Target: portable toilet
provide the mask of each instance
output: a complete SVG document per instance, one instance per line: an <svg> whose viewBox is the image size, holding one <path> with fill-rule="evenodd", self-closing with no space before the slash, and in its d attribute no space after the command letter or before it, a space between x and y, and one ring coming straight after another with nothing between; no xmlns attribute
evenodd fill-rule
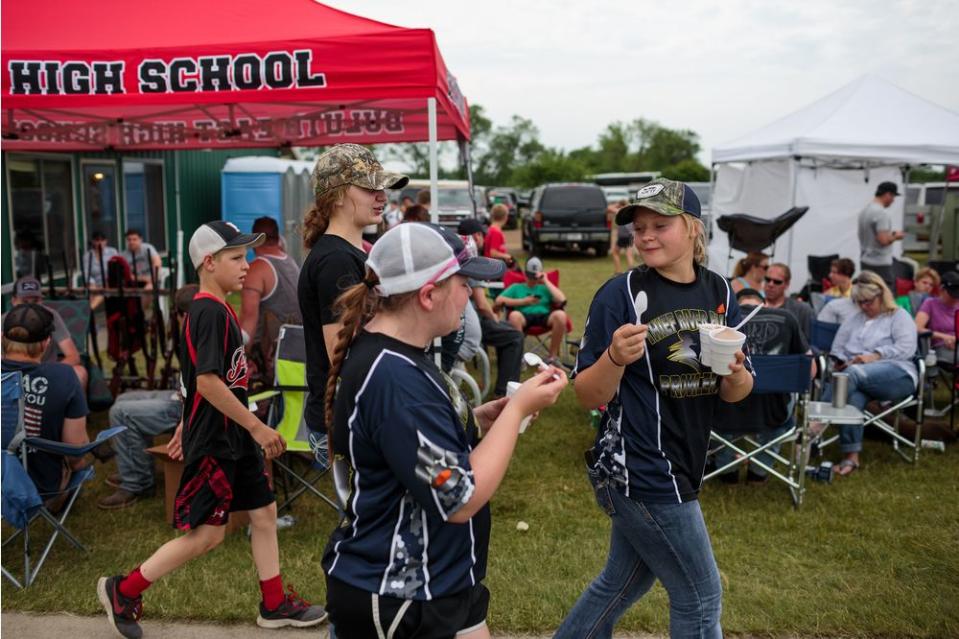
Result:
<svg viewBox="0 0 959 639"><path fill-rule="evenodd" d="M248 156L228 159L221 173L221 218L234 224L244 232L249 232L255 219L267 215L276 220L285 243L285 250L298 264L302 264L303 250L301 229L304 215L313 200L310 179L312 163L264 156Z"/></svg>

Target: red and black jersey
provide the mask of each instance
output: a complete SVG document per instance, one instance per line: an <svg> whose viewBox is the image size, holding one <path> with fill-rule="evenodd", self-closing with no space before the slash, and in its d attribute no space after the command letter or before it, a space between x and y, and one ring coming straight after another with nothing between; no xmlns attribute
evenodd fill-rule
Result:
<svg viewBox="0 0 959 639"><path fill-rule="evenodd" d="M185 389L183 440L184 457L187 464L206 455L233 460L256 453L255 443L246 429L231 420L206 401L197 391L197 376L206 373L216 373L242 404L246 407L249 373L238 319L232 307L209 293L199 292L191 303L183 330L182 350L180 360L183 364L182 379Z"/></svg>

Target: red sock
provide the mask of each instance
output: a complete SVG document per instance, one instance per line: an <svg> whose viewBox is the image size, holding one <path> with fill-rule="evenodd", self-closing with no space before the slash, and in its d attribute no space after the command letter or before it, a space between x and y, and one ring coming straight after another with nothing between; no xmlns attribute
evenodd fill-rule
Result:
<svg viewBox="0 0 959 639"><path fill-rule="evenodd" d="M271 579L259 581L259 585L261 590L263 602L267 610L274 610L282 604L284 599L283 588L281 575L279 574Z"/></svg>
<svg viewBox="0 0 959 639"><path fill-rule="evenodd" d="M122 595L128 598L135 598L140 596L142 592L149 588L152 583L143 576L138 566L120 582L118 589Z"/></svg>

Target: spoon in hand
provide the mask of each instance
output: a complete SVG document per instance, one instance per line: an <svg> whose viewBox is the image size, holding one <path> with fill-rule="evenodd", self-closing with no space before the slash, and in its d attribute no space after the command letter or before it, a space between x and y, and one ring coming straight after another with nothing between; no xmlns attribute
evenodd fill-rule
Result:
<svg viewBox="0 0 959 639"><path fill-rule="evenodd" d="M645 291L640 291L637 296L634 302L634 306L636 315L636 324L642 324L642 316L648 308L648 299Z"/></svg>
<svg viewBox="0 0 959 639"><path fill-rule="evenodd" d="M550 368L542 358L536 354L531 352L526 352L523 357L524 363L528 366L537 368L541 371L547 370ZM554 378L559 379L558 375L554 373Z"/></svg>

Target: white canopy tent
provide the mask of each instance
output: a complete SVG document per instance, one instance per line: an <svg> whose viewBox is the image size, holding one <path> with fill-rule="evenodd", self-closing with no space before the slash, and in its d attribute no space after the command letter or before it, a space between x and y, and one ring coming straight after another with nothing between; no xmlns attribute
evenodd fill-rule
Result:
<svg viewBox="0 0 959 639"><path fill-rule="evenodd" d="M788 232L775 243L775 260L789 264L793 274L792 286L797 289L808 277L806 256L836 254L858 261L857 215L873 197L876 186L883 181L895 182L903 193L909 167L921 164L959 164L959 115L912 94L883 79L867 75L804 108L712 151L714 186L712 204L713 219L725 214L744 213L772 219L794 206L808 206L811 210ZM711 263L716 270L729 270L727 236L717 231L710 245ZM896 228L902 228L903 202L899 197L890 209Z"/></svg>

